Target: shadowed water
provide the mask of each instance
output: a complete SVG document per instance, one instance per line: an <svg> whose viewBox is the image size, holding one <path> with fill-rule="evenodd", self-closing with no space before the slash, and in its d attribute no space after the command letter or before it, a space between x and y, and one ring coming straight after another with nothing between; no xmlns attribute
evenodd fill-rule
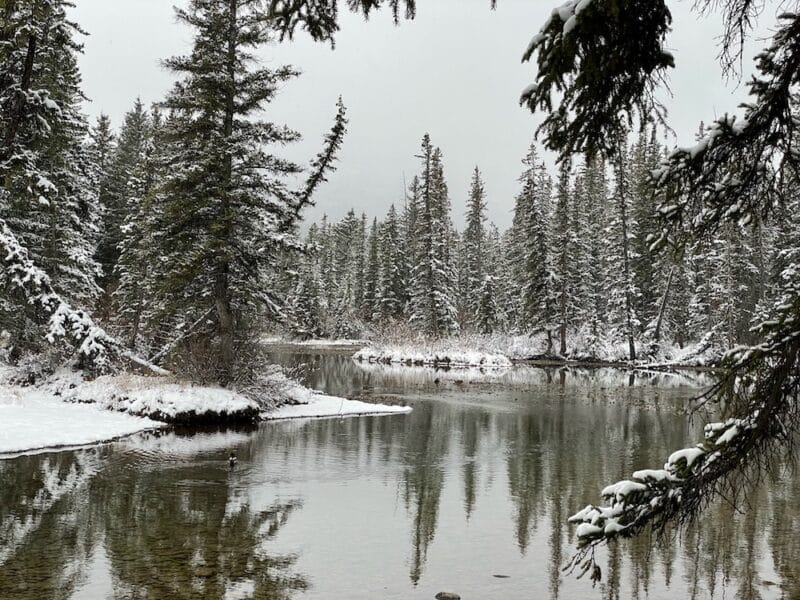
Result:
<svg viewBox="0 0 800 600"><path fill-rule="evenodd" d="M755 491L744 514L724 504L712 505L700 524L651 548L646 538L614 545L602 554L603 583L596 588L560 571L573 550L573 534L565 518L589 502L599 501L599 489L639 468L660 466L669 452L697 438L681 410L708 380L704 375L629 374L612 371L518 369L504 373L445 372L356 365L343 353L289 354L284 351L273 357L303 375L311 385L334 394L412 404L415 410L407 416L266 423L253 430L218 433L141 435L88 450L39 454L0 462L0 598L164 598L295 598L338 599L362 598L431 599L441 590L457 591L465 600L501 598L787 598L800 597L799 481L791 472ZM226 460L230 451L237 452L239 463L231 472Z"/></svg>

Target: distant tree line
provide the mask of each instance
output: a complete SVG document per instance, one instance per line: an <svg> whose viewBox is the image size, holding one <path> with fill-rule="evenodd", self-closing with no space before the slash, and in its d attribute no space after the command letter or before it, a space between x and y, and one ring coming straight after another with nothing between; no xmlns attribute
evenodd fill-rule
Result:
<svg viewBox="0 0 800 600"><path fill-rule="evenodd" d="M797 234L798 217L790 209L774 215L767 221L755 218L745 223L724 225L713 239L697 241L678 254L650 249L662 226L658 207L669 199L653 192L652 175L667 155L653 127L620 142L616 158L605 162L599 157L561 164L555 178L549 174L532 144L523 160L512 225L502 234L487 218L487 196L480 171L476 166L465 203L466 223L461 233L453 226L442 153L425 134L421 146L419 174L413 178L401 206L392 205L381 221L351 211L339 222L322 221L309 226L305 252L286 257L286 269L279 283L288 299L285 320L292 334L301 337L351 337L408 325L412 332L434 337L467 333L541 334L548 353L562 355L593 355L601 343L625 344L630 359L652 352L659 344L668 343L683 347L692 342L724 349L755 340L750 328L765 316L765 298L775 281L789 240ZM571 339L581 339L583 347L569 347Z"/></svg>

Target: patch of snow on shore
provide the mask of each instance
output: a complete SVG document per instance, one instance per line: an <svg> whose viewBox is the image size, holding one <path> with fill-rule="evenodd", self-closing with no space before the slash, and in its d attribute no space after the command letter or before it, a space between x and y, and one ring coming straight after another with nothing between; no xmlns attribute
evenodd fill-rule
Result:
<svg viewBox="0 0 800 600"><path fill-rule="evenodd" d="M256 415L261 408L256 402L232 390L217 387L203 386L195 386L188 383L153 377L126 374L113 376L103 376L64 392L64 399L69 402L86 403L94 403L110 410L125 412L135 415L159 415L168 419L172 419L179 415L192 413L199 415L212 413L230 415L251 412Z"/></svg>
<svg viewBox="0 0 800 600"><path fill-rule="evenodd" d="M305 387L297 383L287 379L287 382L294 384L286 387L284 391L295 404L287 404L260 415L265 420L274 420L308 418L322 418L348 416L383 415L388 414L405 414L411 412L411 407L406 406L377 404L331 396L322 393Z"/></svg>
<svg viewBox="0 0 800 600"><path fill-rule="evenodd" d="M126 436L140 431L160 427L164 424L144 418L109 411L97 406L82 404L67 404L47 390L31 387L21 388L0 383L0 454L11 454L56 447L88 445Z"/></svg>
<svg viewBox="0 0 800 600"><path fill-rule="evenodd" d="M354 354L353 358L358 361L372 363L422 365L461 367L507 368L512 365L511 360L503 354L497 353L489 353L469 348L464 348L440 346L434 344L424 347L419 347L411 345L391 346L370 346L363 348Z"/></svg>

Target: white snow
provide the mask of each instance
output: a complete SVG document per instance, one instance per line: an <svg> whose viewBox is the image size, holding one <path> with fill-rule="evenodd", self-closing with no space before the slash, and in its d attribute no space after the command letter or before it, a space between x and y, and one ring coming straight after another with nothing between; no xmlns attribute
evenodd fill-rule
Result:
<svg viewBox="0 0 800 600"><path fill-rule="evenodd" d="M84 404L67 404L47 390L32 387L22 388L0 383L0 454L10 454L33 450L65 446L79 446L105 441L165 425L148 419L109 411L96 406Z"/></svg>
<svg viewBox="0 0 800 600"><path fill-rule="evenodd" d="M3 369L0 373L0 454L15 454L49 448L82 446L107 441L150 429L165 427L165 423L145 417L171 418L184 413L202 415L207 412L227 414L248 410L266 420L408 413L411 407L374 404L330 396L307 388L277 372L269 375L269 380L275 383L276 399L293 403L271 410L249 398L229 389L196 386L169 378L126 374L100 377L92 381L83 381L80 373L64 369L37 386L22 387L8 383L11 371Z"/></svg>
<svg viewBox="0 0 800 600"><path fill-rule="evenodd" d="M291 405L285 405L263 415L264 420L274 420L308 418L316 418L395 414L403 414L411 412L411 407L405 406L376 404L319 394L317 394L305 404Z"/></svg>
<svg viewBox="0 0 800 600"><path fill-rule="evenodd" d="M200 415L207 413L233 414L248 410L257 412L261 409L256 402L229 389L206 386L195 386L188 383L159 377L152 377L124 374L113 376L102 376L90 382L85 382L73 389L62 392L65 400L69 402L94 403L108 409L142 416L160 413L164 417L173 418L180 414L193 413Z"/></svg>
<svg viewBox="0 0 800 600"><path fill-rule="evenodd" d="M459 367L508 368L512 365L511 360L503 354L497 353L490 353L456 344L450 346L433 343L418 345L392 345L370 346L363 348L354 354L353 359L369 363L389 363L419 365L433 365Z"/></svg>
<svg viewBox="0 0 800 600"><path fill-rule="evenodd" d="M697 447L693 447L691 448L687 448L673 452L669 457L665 468L669 469L670 466L678 464L680 460L685 459L687 467L691 467L696 459L706 453L704 449Z"/></svg>
<svg viewBox="0 0 800 600"><path fill-rule="evenodd" d="M264 343L281 344L313 348L340 347L361 347L369 343L368 340L344 338L330 339L313 339L298 341L288 340L280 338L273 338L262 342Z"/></svg>
<svg viewBox="0 0 800 600"><path fill-rule="evenodd" d="M629 480L623 480L606 487L601 491L601 495L605 498L613 498L613 502L621 502L625 501L627 496L633 493L646 491L648 489L646 485L641 483Z"/></svg>

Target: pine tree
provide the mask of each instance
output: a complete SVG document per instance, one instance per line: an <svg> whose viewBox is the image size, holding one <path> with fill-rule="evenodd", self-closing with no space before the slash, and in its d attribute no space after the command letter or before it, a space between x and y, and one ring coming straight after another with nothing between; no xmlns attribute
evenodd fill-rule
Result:
<svg viewBox="0 0 800 600"><path fill-rule="evenodd" d="M125 213L124 221L118 226L119 241L114 252L118 256L113 261L113 270L107 279L115 281L112 292L115 327L132 349L139 345L141 331L147 332L147 342L158 341L161 333L160 326L168 324L155 322L162 306L158 303L157 284L150 263L164 198L159 186L165 177L165 163L168 153L167 143L164 137L165 126L159 109L155 108L151 116L147 118L147 128L136 142L139 147L139 155L127 158L121 162L130 164L132 169L125 175L125 190L124 211L117 212L117 216ZM144 121L135 116L135 124ZM130 115L138 114L135 109Z"/></svg>
<svg viewBox="0 0 800 600"><path fill-rule="evenodd" d="M404 237L394 204L391 206L386 218L380 228L380 275L379 290L376 309L381 317L395 319L403 317L407 293L406 268L407 260Z"/></svg>
<svg viewBox="0 0 800 600"><path fill-rule="evenodd" d="M362 313L367 321L371 321L378 308L379 298L379 271L380 267L379 260L380 250L377 218L374 218L371 226L369 236L367 242L367 258L366 269L364 279L364 296Z"/></svg>
<svg viewBox="0 0 800 600"><path fill-rule="evenodd" d="M81 110L82 96L77 61L80 45L74 38L82 32L66 17L67 2L59 0L21 1L6 4L3 10L3 43L0 54L0 128L2 135L0 151L0 220L6 223L33 262L48 274L55 293L79 307L91 307L100 293L97 284L98 266L93 257L97 236L98 210L96 193L98 172L89 138L89 126ZM1 307L0 323L11 333L17 344L35 349L40 343L39 321L28 302L11 294ZM8 273L0 272L5 280Z"/></svg>
<svg viewBox="0 0 800 600"><path fill-rule="evenodd" d="M570 166L568 162L563 162L560 167L557 185L555 209L551 223L550 240L551 248L550 253L553 269L553 284L551 290L555 320L558 326L559 354L564 357L567 353L567 333L574 316L575 308L574 285L576 281L575 270L575 245L573 225L571 221L569 180L570 174Z"/></svg>
<svg viewBox="0 0 800 600"><path fill-rule="evenodd" d="M485 227L487 206L484 185L477 165L473 173L467 207L466 227L463 235L464 257L464 284L462 293L473 324L477 325L478 308L482 301L486 272L486 236Z"/></svg>
<svg viewBox="0 0 800 600"><path fill-rule="evenodd" d="M636 361L636 337L639 330L639 321L635 312L635 303L640 295L634 279L632 260L631 240L636 238L633 232L637 224L632 221L632 193L626 142L622 139L614 164L615 188L613 199L613 206L606 230L609 244L609 258L605 286L608 303L608 322L613 331L621 332L628 345L628 354L630 361Z"/></svg>
<svg viewBox="0 0 800 600"><path fill-rule="evenodd" d="M608 196L605 164L599 157L587 158L584 163L575 205L575 219L578 253L579 303L577 321L588 325L590 334L588 348L589 353L595 356L602 331L606 322L606 298L604 290L606 267L607 245L603 235L606 224L606 209Z"/></svg>
<svg viewBox="0 0 800 600"><path fill-rule="evenodd" d="M295 131L255 118L273 97L279 85L298 74L290 66L274 69L254 67L255 51L269 41L267 25L270 17L259 0L192 0L186 9L176 9L178 20L192 27L195 37L191 55L167 59L164 66L181 77L163 103L174 114L165 131L172 153L167 162L168 175L160 191L162 200L155 238L160 297L163 301L163 320L182 324L184 333L193 323L213 324L204 336L212 359L202 359L213 368L213 377L225 384L233 379L237 343L246 343L260 319L278 315L281 301L270 288L269 280L283 248L299 246L294 230L301 211L330 168L345 129L344 109L340 102L336 122L313 166L304 188L297 193L289 189L285 179L300 172L298 165L269 152L270 146L280 146L300 138Z"/></svg>
<svg viewBox="0 0 800 600"><path fill-rule="evenodd" d="M538 158L535 147L531 145L527 154L523 161L524 169L519 179L522 188L516 199L514 219L512 226L512 241L514 248L511 259L514 264L512 268L517 286L520 291L519 308L519 323L523 331L533 333L543 330L547 335L548 344L547 353L552 349L552 330L551 321L553 314L551 290L551 274L549 262L547 237L550 215L551 191L551 182Z"/></svg>
<svg viewBox="0 0 800 600"><path fill-rule="evenodd" d="M455 333L458 327L454 294L455 278L453 259L451 255L452 227L450 220L450 206L446 183L444 179L441 151L431 145L429 134L425 134L422 141L422 171L416 196L413 200L416 205L416 212L414 238L415 251L411 277L411 312L410 321L421 330L434 337Z"/></svg>
<svg viewBox="0 0 800 600"><path fill-rule="evenodd" d="M141 189L137 189L139 184L135 179L141 175L146 152L145 147L151 135L149 116L141 100L137 98L132 109L126 113L112 161L103 196L103 216L102 235L97 252L97 259L103 269L103 286L111 293L116 285L114 269L119 257L120 247L123 237L122 227L132 212L136 211L141 198Z"/></svg>

